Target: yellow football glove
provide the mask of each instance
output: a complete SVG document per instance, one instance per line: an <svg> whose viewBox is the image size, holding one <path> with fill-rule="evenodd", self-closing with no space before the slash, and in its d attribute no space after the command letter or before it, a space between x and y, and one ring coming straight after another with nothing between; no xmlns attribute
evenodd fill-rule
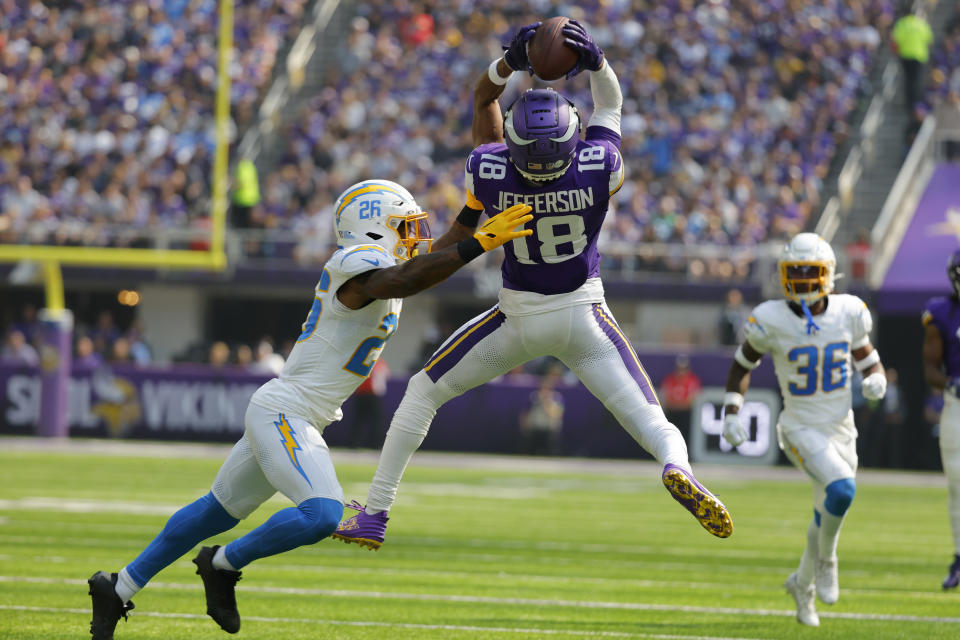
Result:
<svg viewBox="0 0 960 640"><path fill-rule="evenodd" d="M532 229L515 229L522 226L533 219L533 215L529 214L532 209L529 205L517 204L510 207L499 214L490 218L474 235L486 253L516 238L532 235Z"/></svg>

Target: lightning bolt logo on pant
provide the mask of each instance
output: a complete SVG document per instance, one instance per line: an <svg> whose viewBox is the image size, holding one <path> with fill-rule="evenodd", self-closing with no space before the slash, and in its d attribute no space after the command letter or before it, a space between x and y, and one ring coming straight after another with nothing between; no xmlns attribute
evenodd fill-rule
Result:
<svg viewBox="0 0 960 640"><path fill-rule="evenodd" d="M293 428L289 424L283 413L279 415L279 422L274 423L282 438L281 442L287 451L289 459L295 468L308 483L312 488L312 484L303 469L297 458L296 451L303 451L296 439L296 434Z"/></svg>

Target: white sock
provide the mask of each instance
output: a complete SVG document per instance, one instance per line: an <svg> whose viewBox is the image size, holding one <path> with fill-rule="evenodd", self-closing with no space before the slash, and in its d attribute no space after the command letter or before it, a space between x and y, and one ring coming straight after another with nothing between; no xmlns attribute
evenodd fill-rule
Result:
<svg viewBox="0 0 960 640"><path fill-rule="evenodd" d="M230 564L225 555L225 546L220 546L217 550L212 561L212 565L217 569L235 571L237 570Z"/></svg>
<svg viewBox="0 0 960 640"><path fill-rule="evenodd" d="M960 479L948 478L948 491L949 513L955 548L955 553L960 555Z"/></svg>
<svg viewBox="0 0 960 640"><path fill-rule="evenodd" d="M672 464L692 473L687 447L682 435L678 428L666 419L660 407L653 405L636 405L633 391L626 389L603 402L605 406L614 414L620 424L635 441L655 458L661 465Z"/></svg>
<svg viewBox="0 0 960 640"><path fill-rule="evenodd" d="M819 538L820 530L816 523L815 519L811 519L806 535L807 539L807 543L799 564L798 571L798 582L801 586L806 587L813 584L815 576L815 567L819 554Z"/></svg>
<svg viewBox="0 0 960 640"><path fill-rule="evenodd" d="M115 587L115 591L120 599L125 603L129 602L132 598L141 588L129 575L125 566L118 574L118 579Z"/></svg>
<svg viewBox="0 0 960 640"><path fill-rule="evenodd" d="M430 397L436 393L433 383L422 370L411 379L400 405L394 415L383 445L376 472L369 488L365 511L370 515L382 511L389 511L396 498L397 491L404 472L413 454L419 447L426 435L438 407L443 402Z"/></svg>
<svg viewBox="0 0 960 640"><path fill-rule="evenodd" d="M824 510L821 514L821 523L818 541L819 547L819 551L818 555L820 559L831 559L836 557L837 553L837 548L840 530L845 516L835 516Z"/></svg>
<svg viewBox="0 0 960 640"><path fill-rule="evenodd" d="M397 491L404 472L413 454L423 441L424 434L406 432L392 424L386 436L375 475L369 488L365 511L371 515L380 512L389 510L396 498ZM400 411L393 420L396 421Z"/></svg>
<svg viewBox="0 0 960 640"><path fill-rule="evenodd" d="M384 511L383 509L379 509L370 507L365 507L364 512L368 515L375 515Z"/></svg>

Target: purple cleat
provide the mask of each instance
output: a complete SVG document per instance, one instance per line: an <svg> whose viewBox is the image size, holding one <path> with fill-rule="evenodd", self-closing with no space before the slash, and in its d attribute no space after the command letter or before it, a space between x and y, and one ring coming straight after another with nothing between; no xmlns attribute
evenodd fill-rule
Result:
<svg viewBox="0 0 960 640"><path fill-rule="evenodd" d="M956 554L953 562L949 568L947 577L942 584L942 589L949 589L956 588L960 583L960 554Z"/></svg>
<svg viewBox="0 0 960 640"><path fill-rule="evenodd" d="M691 472L669 462L664 468L662 475L663 483L672 496L692 514L708 532L718 537L723 538L729 537L733 531L732 519L726 507L709 491L696 480Z"/></svg>
<svg viewBox="0 0 960 640"><path fill-rule="evenodd" d="M331 537L349 543L355 543L377 551L383 543L385 538L386 524L389 519L386 512L382 512L372 515L365 513L365 507L355 500L344 506L358 511L357 514L341 522Z"/></svg>

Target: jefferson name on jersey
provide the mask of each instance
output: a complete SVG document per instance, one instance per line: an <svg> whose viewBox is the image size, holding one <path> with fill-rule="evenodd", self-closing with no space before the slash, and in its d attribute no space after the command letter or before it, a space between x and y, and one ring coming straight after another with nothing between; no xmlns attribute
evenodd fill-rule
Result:
<svg viewBox="0 0 960 640"><path fill-rule="evenodd" d="M565 213L573 211L579 211L594 206L595 202L593 187L589 186L585 188L540 193L520 193L500 191L497 208L501 212L516 204L525 204L531 206L535 213Z"/></svg>

